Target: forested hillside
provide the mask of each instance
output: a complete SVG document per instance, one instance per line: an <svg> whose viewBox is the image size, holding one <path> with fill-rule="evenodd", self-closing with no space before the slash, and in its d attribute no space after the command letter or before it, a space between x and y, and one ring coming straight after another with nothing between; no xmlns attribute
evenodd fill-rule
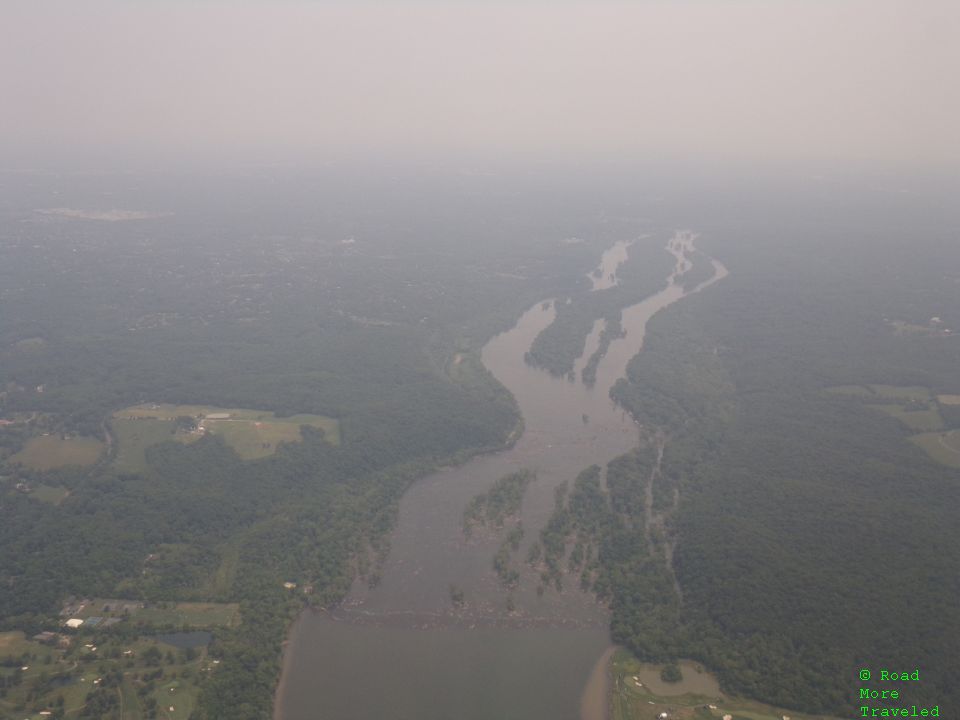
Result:
<svg viewBox="0 0 960 720"><path fill-rule="evenodd" d="M935 395L960 391L960 339L943 330L960 326L960 244L946 242L958 232L945 215L921 218L906 201L859 209L852 215L819 197L812 207L831 220L805 221L800 203L778 219L788 224L724 222L700 245L729 265L730 276L704 294L675 305L652 320L643 350L612 394L652 432L660 429L666 441L662 470L654 484L653 510L663 513L683 598L666 593L679 612L651 621L650 606L627 589L614 589L614 635L642 657L661 660L692 656L718 671L728 690L800 710L837 713L856 706L856 670L861 667L920 668L925 682L910 690L910 700L954 708L960 700L952 679L960 672L955 640L960 634L960 533L955 515L960 505L960 474L936 462L913 444L909 402L894 418L835 388L874 383L893 394L918 386ZM955 427L948 414L943 428Z"/></svg>

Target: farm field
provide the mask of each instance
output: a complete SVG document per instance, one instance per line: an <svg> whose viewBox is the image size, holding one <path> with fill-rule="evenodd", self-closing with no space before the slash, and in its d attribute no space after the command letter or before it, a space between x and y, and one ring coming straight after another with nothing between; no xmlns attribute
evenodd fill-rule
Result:
<svg viewBox="0 0 960 720"><path fill-rule="evenodd" d="M338 445L340 440L338 420L324 416L303 414L279 418L269 411L196 405L142 404L114 412L111 424L117 437L118 447L115 464L118 469L141 473L146 468L145 451L152 445L169 440L192 442L207 433L219 436L246 461L275 454L278 445L283 442L296 442L301 439L300 426L307 425L323 431L328 442ZM196 424L196 430L177 428L177 418L191 418Z"/></svg>
<svg viewBox="0 0 960 720"><path fill-rule="evenodd" d="M670 720L720 720L725 715L731 715L734 720L781 720L785 715L795 720L832 720L827 716L807 715L777 708L758 702L727 696L720 691L716 679L693 662L683 661L679 662L684 678L678 683L666 683L660 679L661 666L640 662L626 650L618 649L611 658L611 698L610 717L614 720L656 720L661 713L667 713Z"/></svg>
<svg viewBox="0 0 960 720"><path fill-rule="evenodd" d="M899 402L920 401L926 401L931 399L931 394L928 388L920 386L865 385L845 385L827 388L827 392L834 394L849 395L867 398L873 398L879 401Z"/></svg>
<svg viewBox="0 0 960 720"><path fill-rule="evenodd" d="M238 625L240 620L239 604L233 603L179 602L169 607L152 606L144 608L136 613L136 618L158 625L170 624L193 627L234 626Z"/></svg>
<svg viewBox="0 0 960 720"><path fill-rule="evenodd" d="M236 626L240 620L239 605L235 603L174 602L143 605L138 601L103 598L98 598L90 600L79 601L73 605L65 607L62 615L85 619L92 617L110 618L114 617L129 618L155 625L172 625L196 628L206 628L218 626Z"/></svg>
<svg viewBox="0 0 960 720"><path fill-rule="evenodd" d="M911 440L925 450L930 457L943 464L951 467L960 468L960 430L952 430L948 432L931 432L914 435Z"/></svg>
<svg viewBox="0 0 960 720"><path fill-rule="evenodd" d="M943 429L944 424L939 412L932 402L927 409L912 409L896 404L873 405L871 407L895 418L911 429L919 431L931 431Z"/></svg>
<svg viewBox="0 0 960 720"><path fill-rule="evenodd" d="M938 409L937 404L928 388L920 386L864 385L849 385L827 388L827 393L852 396L870 401L868 407L894 417L910 429L921 432L944 429L944 421Z"/></svg>
<svg viewBox="0 0 960 720"><path fill-rule="evenodd" d="M148 448L159 443L174 440L185 442L194 440L198 437L187 434L175 435L175 422L171 420L138 420L119 418L115 415L110 424L117 448L113 464L119 472L139 473L147 470L145 453Z"/></svg>
<svg viewBox="0 0 960 720"><path fill-rule="evenodd" d="M44 470L71 465L90 465L96 462L104 448L103 443L95 438L86 437L64 438L59 435L50 434L30 438L23 449L10 457L10 461L34 470Z"/></svg>

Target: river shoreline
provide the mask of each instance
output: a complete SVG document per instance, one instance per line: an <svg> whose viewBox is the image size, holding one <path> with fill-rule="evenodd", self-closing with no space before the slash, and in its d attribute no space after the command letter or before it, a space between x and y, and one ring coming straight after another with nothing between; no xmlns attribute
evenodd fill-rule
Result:
<svg viewBox="0 0 960 720"><path fill-rule="evenodd" d="M274 705L273 720L305 720L316 717L321 701L325 715L350 720L389 715L436 720L455 715L467 720L485 720L493 716L539 720L607 720L611 693L609 611L575 582L564 583L563 591L543 590L539 568L521 560L554 510L555 490L588 464L602 465L636 446L640 429L609 397L609 387L623 375L630 359L641 350L647 321L660 310L718 280L726 273L717 262L714 277L688 292L677 281L696 235L678 230L666 248L678 261L662 290L623 311L623 326L630 334L614 341L598 367L596 387L568 381L527 365L523 357L536 335L552 322L556 311L540 302L524 312L513 327L489 340L481 352L481 362L513 396L521 413L522 432L513 434L511 443L442 467L414 482L402 497L389 555L376 588L357 580L343 604L331 612L302 612L289 628ZM498 478L521 469L534 469L538 479L527 489L519 521L528 531L512 562L522 579L508 594L494 573L490 562L497 550L497 536L464 541L461 515L468 502ZM466 604L450 605L454 586L466 597ZM375 690L366 690L370 678L376 678Z"/></svg>
<svg viewBox="0 0 960 720"><path fill-rule="evenodd" d="M280 676L275 689L273 707L272 720L282 720L284 712L283 700L290 675L290 668L295 654L294 649L298 638L302 637L302 633L296 632L304 614L313 611L309 608L304 608L291 623L285 635L286 639L282 644L282 655Z"/></svg>
<svg viewBox="0 0 960 720"><path fill-rule="evenodd" d="M580 720L610 720L611 706L610 702L612 690L611 660L618 646L610 645L604 652L595 664L583 692L580 708Z"/></svg>

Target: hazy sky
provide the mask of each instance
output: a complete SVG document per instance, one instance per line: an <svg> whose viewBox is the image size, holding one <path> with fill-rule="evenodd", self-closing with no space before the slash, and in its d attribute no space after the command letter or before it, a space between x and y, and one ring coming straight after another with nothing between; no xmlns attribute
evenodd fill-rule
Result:
<svg viewBox="0 0 960 720"><path fill-rule="evenodd" d="M0 159L8 161L75 149L116 157L132 154L282 157L302 151L320 157L354 152L535 157L697 156L751 161L814 158L960 166L960 1L951 0L636 0L630 3L558 1L348 2L133 0L127 2L0 0Z"/></svg>

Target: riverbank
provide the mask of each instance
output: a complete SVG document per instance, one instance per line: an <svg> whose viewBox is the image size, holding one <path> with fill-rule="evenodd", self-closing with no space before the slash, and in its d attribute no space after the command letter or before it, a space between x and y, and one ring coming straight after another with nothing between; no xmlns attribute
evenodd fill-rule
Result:
<svg viewBox="0 0 960 720"><path fill-rule="evenodd" d="M477 456L463 465L447 466L417 480L403 493L389 551L376 586L355 582L345 602L333 613L303 615L285 652L275 720L310 720L322 706L324 714L344 720L364 720L370 717L416 717L422 720L440 720L453 716L466 720L487 720L491 717L522 717L526 720L606 720L609 712L610 617L608 609L576 581L543 593L541 570L525 561L556 507L556 496L587 465L603 466L637 446L639 430L634 420L610 399L609 390L624 374L629 360L641 350L647 322L658 311L689 294L675 282L678 266L660 291L623 310L624 335L614 339L598 365L595 386L567 380L526 364L524 357L536 337L555 320L555 308L540 302L525 311L513 327L488 341L479 354L483 366L510 392L519 407L525 430L508 449ZM524 529L513 563L520 580L507 589L494 573L493 560L503 539L496 535L464 539L463 512L475 497L488 491L495 480L522 470L535 471L537 479L526 488L517 526ZM679 266L683 256L675 241L672 251ZM463 601L451 603L451 588L456 588ZM376 678L376 691L368 689L369 678Z"/></svg>
<svg viewBox="0 0 960 720"><path fill-rule="evenodd" d="M287 638L282 645L283 649L280 676L275 691L273 706L272 720L282 720L284 714L283 699L286 692L290 671L296 652L296 644L303 634L297 630L305 613L311 612L311 608L304 608L290 625L285 636Z"/></svg>
<svg viewBox="0 0 960 720"><path fill-rule="evenodd" d="M607 648L595 664L583 692L580 708L580 714L581 720L609 720L611 710L610 701L612 690L611 660L618 647L613 645Z"/></svg>

